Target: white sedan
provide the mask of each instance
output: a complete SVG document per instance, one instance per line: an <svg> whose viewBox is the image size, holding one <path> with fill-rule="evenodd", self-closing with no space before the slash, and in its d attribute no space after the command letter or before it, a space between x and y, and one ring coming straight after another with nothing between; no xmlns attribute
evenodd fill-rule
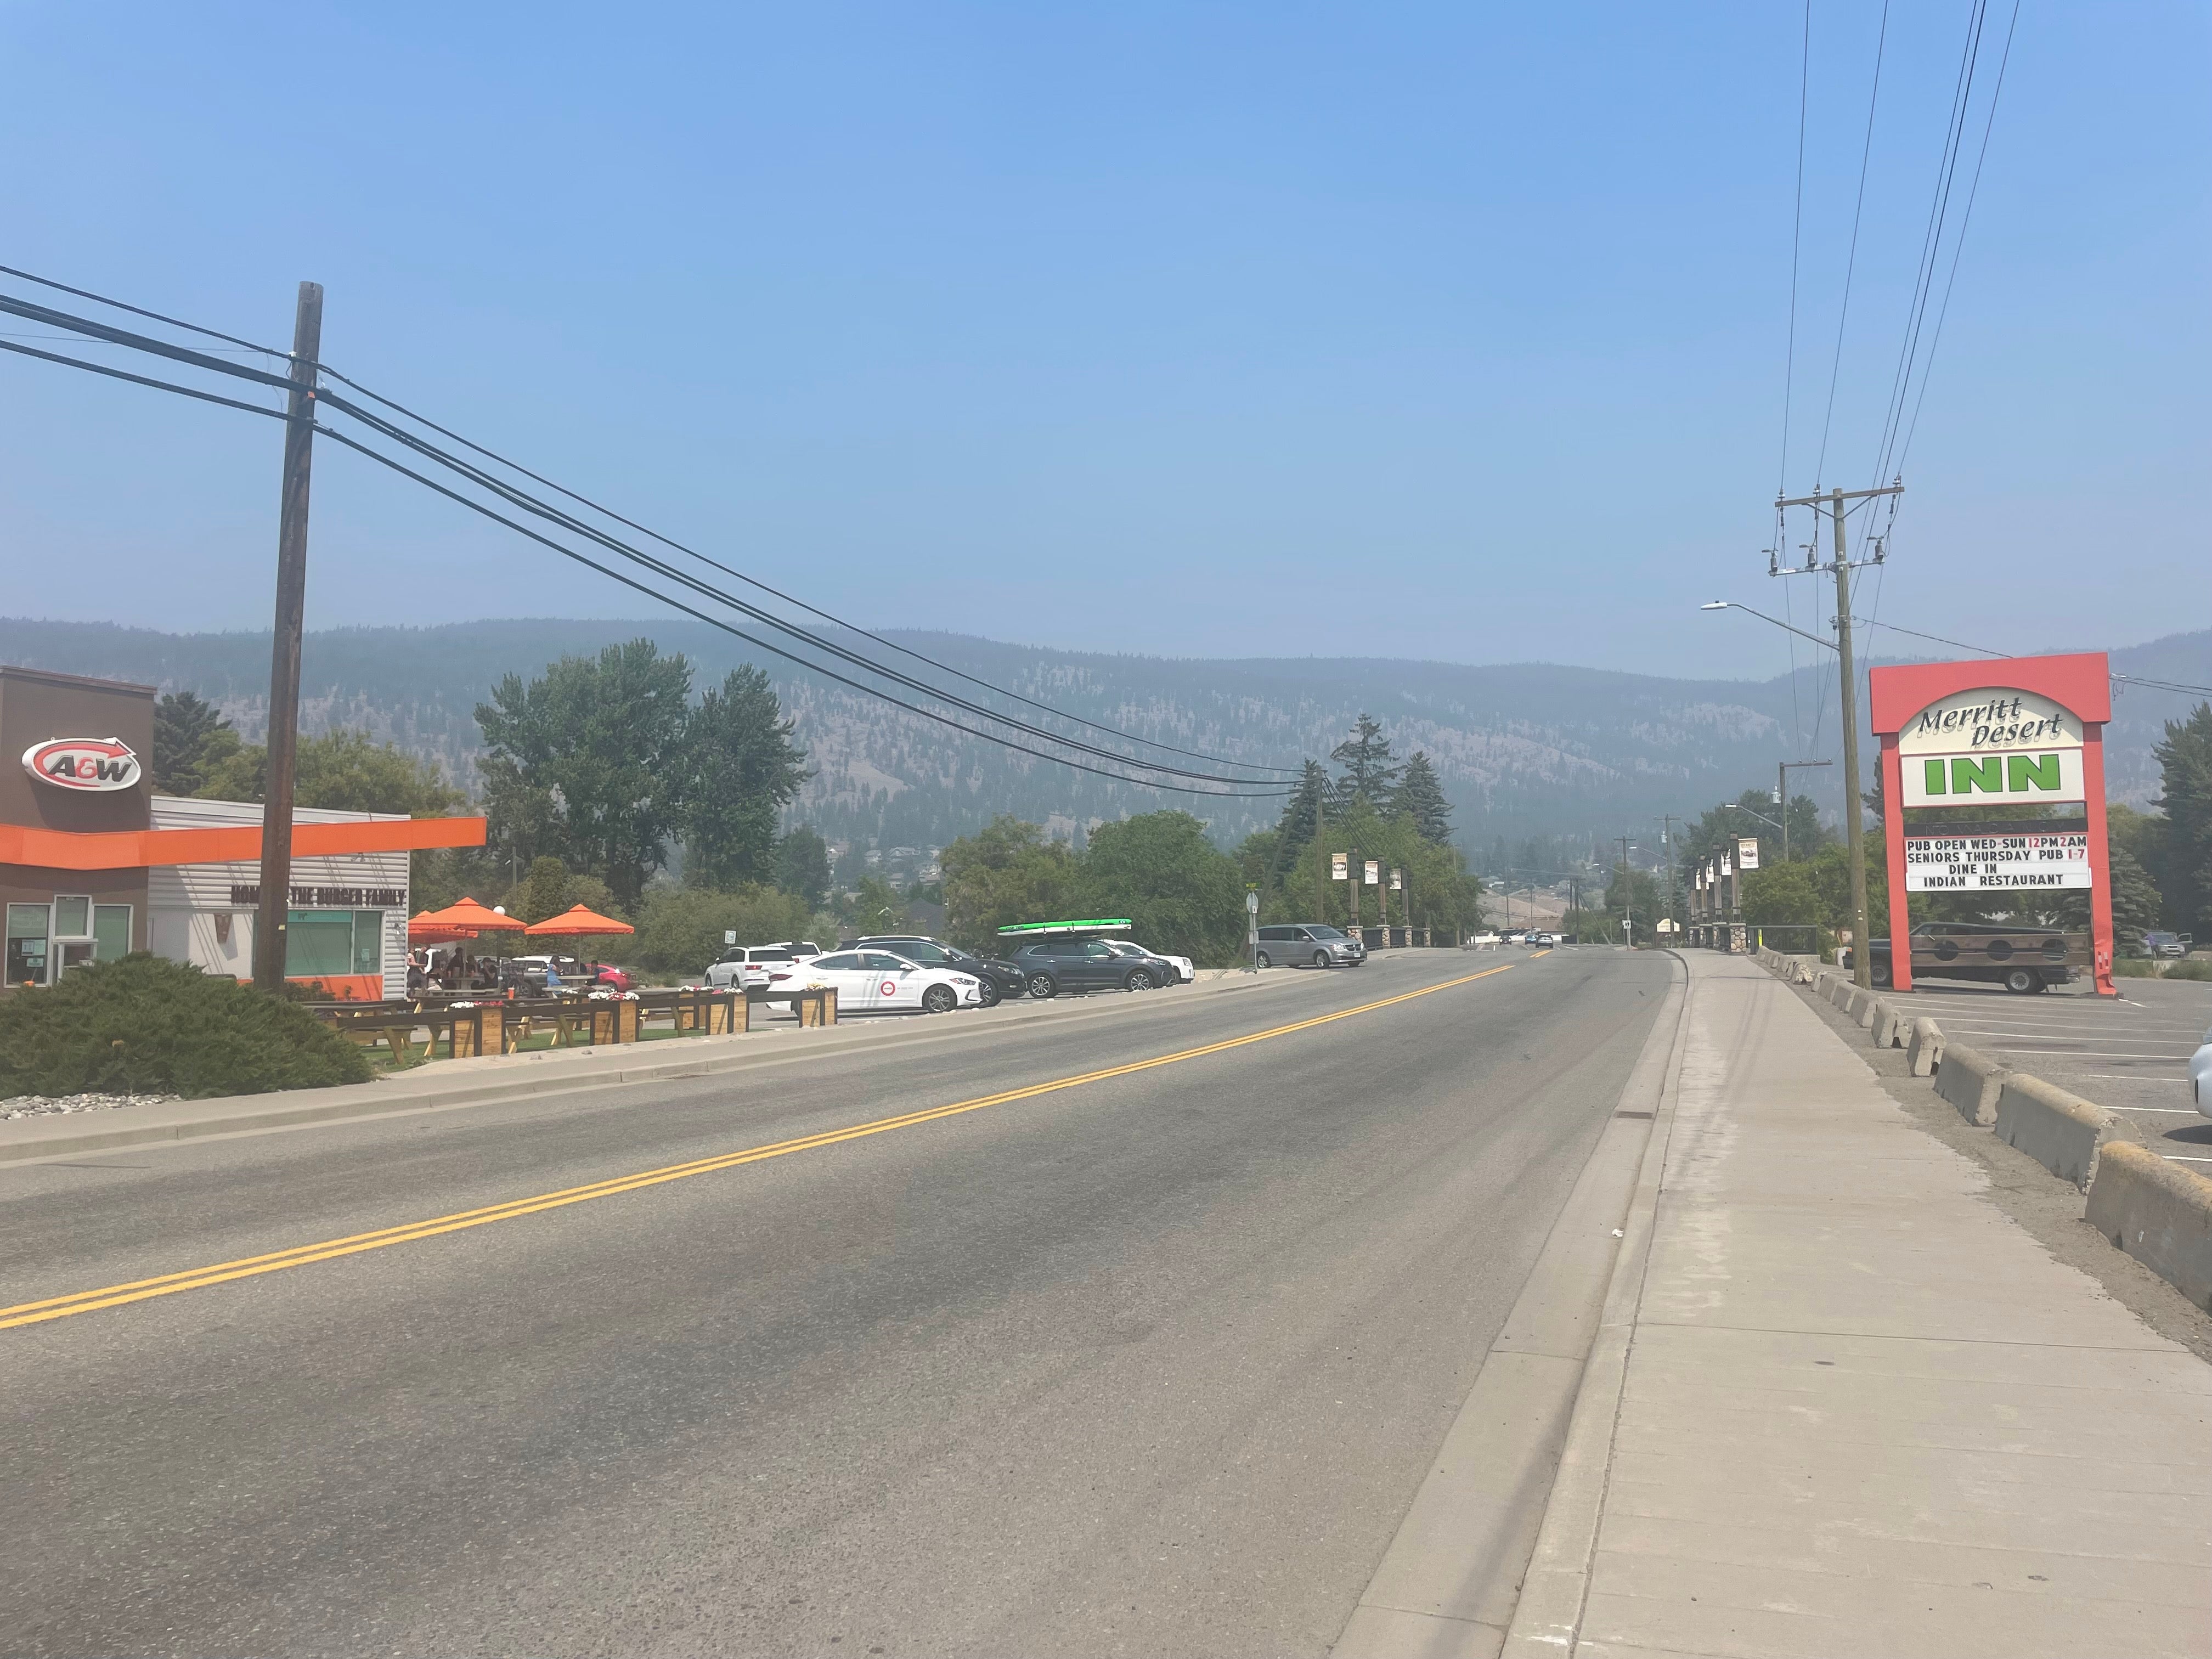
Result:
<svg viewBox="0 0 2212 1659"><path fill-rule="evenodd" d="M1107 940L1108 944L1117 954L1133 957L1147 957L1170 963L1176 970L1180 982L1186 985L1195 981L1195 963L1190 958L1148 950L1128 941L1120 940Z"/></svg>
<svg viewBox="0 0 2212 1659"><path fill-rule="evenodd" d="M2192 1056L2189 1064L2189 1074L2194 1103L2201 1115L2212 1119L2212 1027L2205 1031L2203 1042Z"/></svg>
<svg viewBox="0 0 2212 1659"><path fill-rule="evenodd" d="M771 970L768 976L768 998L777 1000L799 990L827 986L836 990L839 1018L854 1013L896 1012L939 1013L981 1006L981 985L975 976L941 968L924 966L886 951L873 949L840 951Z"/></svg>

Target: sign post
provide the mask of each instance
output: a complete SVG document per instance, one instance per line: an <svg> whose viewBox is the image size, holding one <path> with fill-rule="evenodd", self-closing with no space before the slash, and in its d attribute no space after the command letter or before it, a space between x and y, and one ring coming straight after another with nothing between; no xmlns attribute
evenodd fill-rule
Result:
<svg viewBox="0 0 2212 1659"><path fill-rule="evenodd" d="M1247 959L1245 971L1258 972L1258 953L1257 915L1260 902L1256 885L1248 884L1245 904L1248 918Z"/></svg>
<svg viewBox="0 0 2212 1659"><path fill-rule="evenodd" d="M1909 897L1911 892L2087 890L2095 989L2100 995L2117 995L2111 972L2114 948L2101 734L2110 718L2109 664L2105 653L1880 667L1870 673L1872 726L1881 744L1881 781L1886 808L1893 982L1901 991L1911 988ZM2019 808L2018 817L1960 817L1958 809ZM2048 807L2077 807L2079 817L2032 816Z"/></svg>

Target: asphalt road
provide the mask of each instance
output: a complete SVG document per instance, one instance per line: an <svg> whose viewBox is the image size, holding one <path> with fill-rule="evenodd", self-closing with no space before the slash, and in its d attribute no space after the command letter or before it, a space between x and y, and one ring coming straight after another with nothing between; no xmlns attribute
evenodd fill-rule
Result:
<svg viewBox="0 0 2212 1659"><path fill-rule="evenodd" d="M1407 952L1352 971L1278 973L1230 991L1106 999L1065 1020L943 1018L744 1073L0 1170L0 1309L221 1264L857 1127L1244 1037L1488 969L1487 976L1279 1036L920 1121L184 1291L0 1330L1 1645L10 1654L1325 1654L1411 1499L1635 1060L1666 986L1666 961L1590 949L1540 956Z"/></svg>

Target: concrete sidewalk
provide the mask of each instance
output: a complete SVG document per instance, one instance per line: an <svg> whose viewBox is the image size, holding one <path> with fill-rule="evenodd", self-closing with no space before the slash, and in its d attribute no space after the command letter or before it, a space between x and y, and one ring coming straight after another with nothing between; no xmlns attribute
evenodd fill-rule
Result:
<svg viewBox="0 0 2212 1659"><path fill-rule="evenodd" d="M1602 1335L1584 1377L1562 1464L1505 1650L1514 1655L1781 1656L2188 1655L2212 1654L2212 1368L2149 1328L1981 1198L1984 1172L1912 1124L1858 1057L1790 992L1748 959L1686 952L1692 975L1677 1068L1655 1129L1667 1137L1664 1170L1644 1229L1632 1212Z"/></svg>

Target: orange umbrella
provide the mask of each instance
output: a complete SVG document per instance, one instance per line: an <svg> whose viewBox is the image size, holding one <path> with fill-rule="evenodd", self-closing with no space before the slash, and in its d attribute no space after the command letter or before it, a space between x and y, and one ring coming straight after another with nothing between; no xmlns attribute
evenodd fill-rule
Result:
<svg viewBox="0 0 2212 1659"><path fill-rule="evenodd" d="M591 935L631 935L636 931L631 925L593 912L580 902L568 911L528 927L525 931L531 936L572 937Z"/></svg>
<svg viewBox="0 0 2212 1659"><path fill-rule="evenodd" d="M431 913L426 912L410 920L408 929L409 944L417 945L432 945L472 939L477 936L475 929L454 927L441 923Z"/></svg>
<svg viewBox="0 0 2212 1659"><path fill-rule="evenodd" d="M414 919L414 922L453 929L476 932L503 930L522 931L526 926L519 920L483 906L471 897L465 896L453 904L438 911L426 913Z"/></svg>

